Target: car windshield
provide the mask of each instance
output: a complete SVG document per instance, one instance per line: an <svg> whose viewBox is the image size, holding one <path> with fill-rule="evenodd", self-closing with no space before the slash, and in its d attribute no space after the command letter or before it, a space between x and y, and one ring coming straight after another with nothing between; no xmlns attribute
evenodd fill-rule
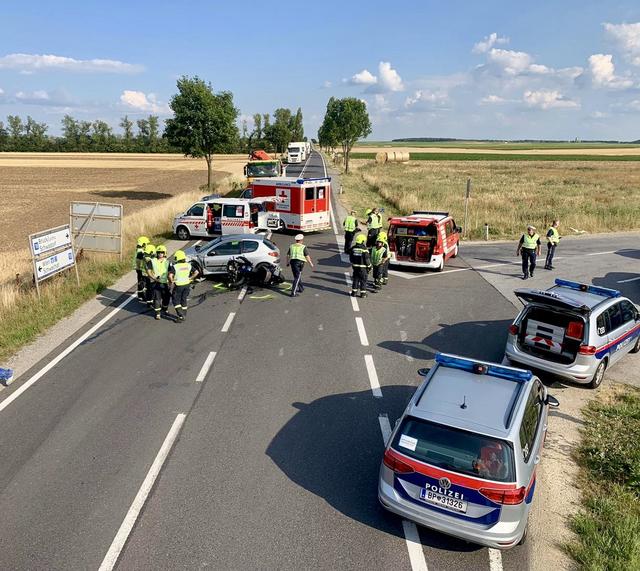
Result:
<svg viewBox="0 0 640 571"><path fill-rule="evenodd" d="M289 147L288 150L288 152L293 153L298 153L300 152L300 148L298 147Z"/></svg>
<svg viewBox="0 0 640 571"><path fill-rule="evenodd" d="M263 242L270 250L275 251L277 250L277 246L274 243L269 240L265 238L264 240L263 238Z"/></svg>
<svg viewBox="0 0 640 571"><path fill-rule="evenodd" d="M253 164L249 163L247 170L247 175L253 177L274 177L278 175L277 163L273 163Z"/></svg>
<svg viewBox="0 0 640 571"><path fill-rule="evenodd" d="M392 448L401 453L417 460L443 469L492 481L509 482L515 481L513 447L505 441L477 434L411 417L406 417L392 442Z"/></svg>

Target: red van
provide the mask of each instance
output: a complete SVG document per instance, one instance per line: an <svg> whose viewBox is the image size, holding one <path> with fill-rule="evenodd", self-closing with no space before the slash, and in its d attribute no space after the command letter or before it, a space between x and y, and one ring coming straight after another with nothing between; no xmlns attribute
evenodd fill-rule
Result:
<svg viewBox="0 0 640 571"><path fill-rule="evenodd" d="M412 215L393 217L389 220L388 240L391 253L390 265L435 269L442 272L446 260L457 256L459 249L459 240L462 229L456 225L454 220L448 212L414 211Z"/></svg>

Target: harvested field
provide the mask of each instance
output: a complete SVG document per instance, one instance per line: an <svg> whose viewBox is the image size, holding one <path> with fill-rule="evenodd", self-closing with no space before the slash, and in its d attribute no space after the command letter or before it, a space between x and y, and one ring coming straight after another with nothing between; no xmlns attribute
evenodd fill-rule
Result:
<svg viewBox="0 0 640 571"><path fill-rule="evenodd" d="M459 154L504 154L555 155L626 156L640 156L640 146L622 145L582 146L578 144L562 146L556 145L529 145L507 144L502 147L500 145L474 144L452 146L438 145L401 145L397 144L389 145L357 145L353 147L352 152L357 153L374 153L388 151L395 151L415 153L431 153L444 154L448 153Z"/></svg>

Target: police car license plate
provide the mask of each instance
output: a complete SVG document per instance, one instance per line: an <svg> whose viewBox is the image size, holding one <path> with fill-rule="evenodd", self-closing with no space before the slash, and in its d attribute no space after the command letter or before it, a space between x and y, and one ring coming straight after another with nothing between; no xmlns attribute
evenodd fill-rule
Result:
<svg viewBox="0 0 640 571"><path fill-rule="evenodd" d="M426 489L421 489L420 494L420 498L427 503L450 510L462 513L467 513L468 502L460 500L442 495Z"/></svg>

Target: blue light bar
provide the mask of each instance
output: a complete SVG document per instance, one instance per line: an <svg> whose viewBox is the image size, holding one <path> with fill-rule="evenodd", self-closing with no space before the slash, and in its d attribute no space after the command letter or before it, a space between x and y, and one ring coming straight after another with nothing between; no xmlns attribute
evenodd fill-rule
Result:
<svg viewBox="0 0 640 571"><path fill-rule="evenodd" d="M527 382L531 380L533 376L531 371L502 366L494 364L482 362L442 353L436 353L435 362L445 367L458 369L477 374L485 374L506 380L518 382ZM486 372L478 372L477 367L486 367Z"/></svg>
<svg viewBox="0 0 640 571"><path fill-rule="evenodd" d="M298 178L296 182L299 184L303 184L305 182L326 181L330 182L331 181L331 177L319 177L315 178Z"/></svg>
<svg viewBox="0 0 640 571"><path fill-rule="evenodd" d="M587 292L595 295L599 295L612 298L620 297L621 295L620 291L608 288L580 283L562 279L556 278L554 283L558 286L566 287L574 290Z"/></svg>

